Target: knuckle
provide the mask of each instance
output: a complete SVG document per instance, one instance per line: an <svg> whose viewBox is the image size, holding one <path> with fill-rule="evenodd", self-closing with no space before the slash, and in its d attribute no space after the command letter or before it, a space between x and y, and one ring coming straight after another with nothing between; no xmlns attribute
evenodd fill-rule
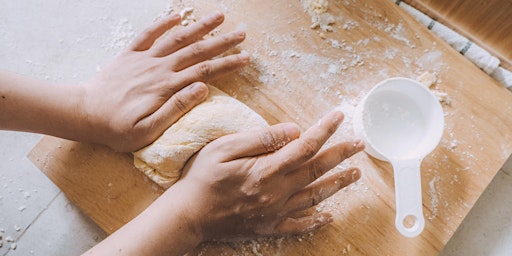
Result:
<svg viewBox="0 0 512 256"><path fill-rule="evenodd" d="M207 62L203 62L199 64L198 65L196 71L198 76L204 78L208 78L212 73L212 69L211 65Z"/></svg>
<svg viewBox="0 0 512 256"><path fill-rule="evenodd" d="M311 182L312 181L316 180L319 178L324 174L320 163L316 161L312 161L309 165L308 169Z"/></svg>
<svg viewBox="0 0 512 256"><path fill-rule="evenodd" d="M317 154L317 145L316 141L310 138L308 138L304 140L303 141L301 149L302 151L301 153L304 159L304 160L308 160Z"/></svg>
<svg viewBox="0 0 512 256"><path fill-rule="evenodd" d="M172 40L174 44L179 45L181 45L185 43L187 39L187 36L183 33L178 33L174 35Z"/></svg>
<svg viewBox="0 0 512 256"><path fill-rule="evenodd" d="M271 131L264 131L259 134L259 140L261 144L265 151L270 152L275 151L277 146L276 139Z"/></svg>
<svg viewBox="0 0 512 256"><path fill-rule="evenodd" d="M187 107L187 102L183 95L180 93L176 94L175 94L173 98L174 99L173 101L174 105L178 111L182 114L184 114L186 113L188 108Z"/></svg>
<svg viewBox="0 0 512 256"><path fill-rule="evenodd" d="M321 202L321 197L320 193L316 190L311 190L310 193L310 206L314 206Z"/></svg>
<svg viewBox="0 0 512 256"><path fill-rule="evenodd" d="M205 49L202 45L201 43L196 43L191 45L192 55L196 57L200 57L204 55L205 53Z"/></svg>

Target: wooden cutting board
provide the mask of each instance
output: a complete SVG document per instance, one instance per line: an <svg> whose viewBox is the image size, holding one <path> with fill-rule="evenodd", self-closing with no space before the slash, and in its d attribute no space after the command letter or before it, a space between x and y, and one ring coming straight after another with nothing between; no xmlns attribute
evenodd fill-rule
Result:
<svg viewBox="0 0 512 256"><path fill-rule="evenodd" d="M191 254L214 255L325 255L435 255L442 249L491 180L512 152L512 114L512 94L503 88L405 13L391 1L350 0L330 1L328 12L335 17L334 32L322 32L310 28L310 17L297 0L283 1L264 0L256 1L197 1L187 1L187 6L176 3L173 8L178 12L181 7L194 7L194 16L199 17L211 10L220 9L226 14L226 21L219 32L226 32L237 27L246 29L248 36L240 48L252 54L252 62L250 66L213 84L251 107L272 124L280 122L293 121L306 129L335 107L341 107L346 113L345 122L330 140L328 145L352 138L352 112L362 96L381 80L394 76L415 78L426 71L438 72L438 81L434 89L448 94L451 104L443 104L446 123L443 139L435 151L425 159L422 165L423 206L426 222L425 230L417 238L406 238L400 235L394 227L395 208L393 177L390 165L361 153L336 168L358 165L363 171L362 180L336 194L317 207L334 214L334 223L313 233L295 237L222 244L204 244ZM46 136L42 139L29 154L29 158L73 201L105 231L111 233L134 217L159 196L163 191L133 167L131 155L116 153L103 146L73 142Z"/></svg>

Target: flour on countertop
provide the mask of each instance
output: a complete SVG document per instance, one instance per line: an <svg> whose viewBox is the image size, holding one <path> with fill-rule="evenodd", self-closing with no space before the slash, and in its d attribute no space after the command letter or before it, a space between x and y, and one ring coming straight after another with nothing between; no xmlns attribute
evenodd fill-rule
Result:
<svg viewBox="0 0 512 256"><path fill-rule="evenodd" d="M304 9L311 17L312 23L310 27L313 29L320 27L321 30L325 32L329 32L333 31L332 25L335 21L334 17L328 13L328 0L300 0L301 3Z"/></svg>
<svg viewBox="0 0 512 256"><path fill-rule="evenodd" d="M194 10L195 12L194 8L190 7L186 7L182 9L179 14L181 18L181 25L183 26L187 26L192 23L197 21L197 17L195 15Z"/></svg>
<svg viewBox="0 0 512 256"><path fill-rule="evenodd" d="M131 42L135 36L135 32L133 26L127 18L122 18L115 23L111 29L111 39L108 43L103 46L110 50L115 50L120 51L126 48Z"/></svg>
<svg viewBox="0 0 512 256"><path fill-rule="evenodd" d="M451 99L446 92L443 92L439 90L435 89L435 87L437 80L437 73L435 72L426 72L422 74L416 79L416 80L421 83L428 88L430 88L432 92L442 104L450 106L452 104L452 100Z"/></svg>
<svg viewBox="0 0 512 256"><path fill-rule="evenodd" d="M439 202L438 192L436 188L438 185L440 177L438 176L434 176L434 177L429 183L429 191L428 193L430 197L431 201L431 207L430 209L432 213L432 215L427 217L430 220L432 220L437 217L438 212L438 208Z"/></svg>

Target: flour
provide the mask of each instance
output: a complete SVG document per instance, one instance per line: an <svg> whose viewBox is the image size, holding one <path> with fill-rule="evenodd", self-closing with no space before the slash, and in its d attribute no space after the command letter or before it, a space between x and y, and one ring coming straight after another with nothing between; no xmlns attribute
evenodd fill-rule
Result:
<svg viewBox="0 0 512 256"><path fill-rule="evenodd" d="M166 7L162 10L161 14L157 17L158 18L156 19L161 18L168 16L172 13L174 12L174 7L172 3L168 3Z"/></svg>
<svg viewBox="0 0 512 256"><path fill-rule="evenodd" d="M435 176L429 183L429 195L431 199L431 206L430 210L432 211L432 215L427 217L430 220L432 220L437 217L438 211L439 200L438 193L436 188L438 185L440 177L439 176Z"/></svg>
<svg viewBox="0 0 512 256"><path fill-rule="evenodd" d="M179 14L181 18L181 25L183 26L187 26L192 23L197 21L197 19L194 12L194 8L190 7L186 7L182 9Z"/></svg>
<svg viewBox="0 0 512 256"><path fill-rule="evenodd" d="M260 244L258 243L254 240L251 241L252 247L252 253L257 256L263 256L263 255L260 251Z"/></svg>
<svg viewBox="0 0 512 256"><path fill-rule="evenodd" d="M399 24L395 26L391 25L384 30L392 35L390 36L398 41L405 43L408 47L412 48L416 48L416 45L412 43L411 42L404 34L403 24L401 23L399 23Z"/></svg>
<svg viewBox="0 0 512 256"><path fill-rule="evenodd" d="M110 36L111 36L111 40L102 46L110 50L115 50L120 51L124 49L128 46L135 36L135 32L133 26L127 18L123 18L119 20L112 26Z"/></svg>
<svg viewBox="0 0 512 256"><path fill-rule="evenodd" d="M352 30L359 26L359 23L357 21L351 20L349 20L345 22L342 27L345 30Z"/></svg>
<svg viewBox="0 0 512 256"><path fill-rule="evenodd" d="M328 0L301 0L301 3L304 9L311 17L312 24L311 24L310 28L314 29L320 27L321 30L325 32L329 32L333 31L332 25L335 21L334 17L328 13Z"/></svg>

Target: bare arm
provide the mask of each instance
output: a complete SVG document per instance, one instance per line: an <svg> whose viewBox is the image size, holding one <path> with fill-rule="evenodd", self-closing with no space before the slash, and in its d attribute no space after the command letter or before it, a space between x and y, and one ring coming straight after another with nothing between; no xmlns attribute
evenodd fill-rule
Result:
<svg viewBox="0 0 512 256"><path fill-rule="evenodd" d="M65 138L78 138L83 129L81 127L84 123L83 117L79 108L79 103L82 99L84 93L83 89L77 86L67 86L33 79L5 72L0 72L0 129L7 130L14 130L50 134L59 134Z"/></svg>

